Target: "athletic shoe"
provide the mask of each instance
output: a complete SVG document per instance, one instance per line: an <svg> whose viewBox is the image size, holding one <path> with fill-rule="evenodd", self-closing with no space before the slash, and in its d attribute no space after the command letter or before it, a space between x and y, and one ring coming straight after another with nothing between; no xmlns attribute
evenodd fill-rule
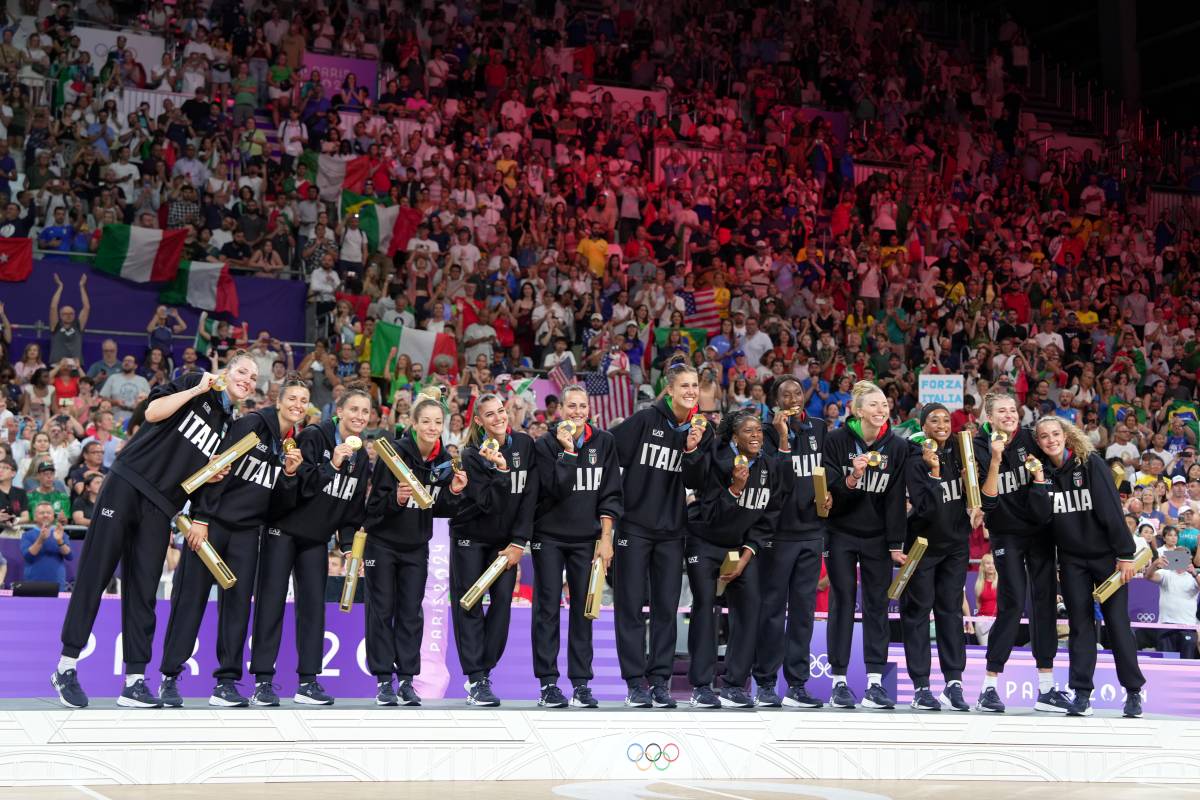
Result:
<svg viewBox="0 0 1200 800"><path fill-rule="evenodd" d="M538 706L550 708L562 708L568 705L567 699L556 684L547 684L541 688L540 697L538 702Z"/></svg>
<svg viewBox="0 0 1200 800"><path fill-rule="evenodd" d="M1005 704L1001 701L995 688L993 687L987 687L981 692L976 705L976 710L981 712L1004 713L1006 709Z"/></svg>
<svg viewBox="0 0 1200 800"><path fill-rule="evenodd" d="M595 699L589 686L585 684L574 687L573 695L570 701L570 706L574 708L598 708L598 701Z"/></svg>
<svg viewBox="0 0 1200 800"><path fill-rule="evenodd" d="M853 693L845 682L838 682L834 687L831 696L830 704L835 708L846 709L852 709L856 708L856 699Z"/></svg>
<svg viewBox="0 0 1200 800"><path fill-rule="evenodd" d="M396 693L393 687L391 679L378 682L378 687L376 701L376 705L381 706L398 706L398 699Z"/></svg>
<svg viewBox="0 0 1200 800"><path fill-rule="evenodd" d="M690 701L690 705L694 708L703 708L710 709L721 707L721 702L717 695L710 686L701 686L693 689Z"/></svg>
<svg viewBox="0 0 1200 800"><path fill-rule="evenodd" d="M880 710L890 710L895 708L895 701L887 694L885 689L878 683L870 685L864 694L862 705L866 708Z"/></svg>
<svg viewBox="0 0 1200 800"><path fill-rule="evenodd" d="M669 689L665 683L655 683L651 685L650 690L653 706L659 708L673 709L677 707L677 703L670 693Z"/></svg>
<svg viewBox="0 0 1200 800"><path fill-rule="evenodd" d="M1073 705L1071 699L1063 692L1057 688L1053 688L1045 692L1040 693L1034 707L1035 711L1055 713L1068 713Z"/></svg>
<svg viewBox="0 0 1200 800"><path fill-rule="evenodd" d="M1142 715L1142 700L1140 690L1133 690L1128 692L1124 705L1123 714L1124 718L1140 718Z"/></svg>
<svg viewBox="0 0 1200 800"><path fill-rule="evenodd" d="M759 685L755 699L755 705L759 707L779 708L782 704L782 700L777 693L774 685Z"/></svg>
<svg viewBox="0 0 1200 800"><path fill-rule="evenodd" d="M649 691L646 687L638 685L639 686L630 686L628 694L625 700L625 706L633 708L651 708L653 704L653 699Z"/></svg>
<svg viewBox="0 0 1200 800"><path fill-rule="evenodd" d="M138 679L131 685L125 687L117 700L117 704L122 707L135 708L162 708L162 703L148 689L143 679Z"/></svg>
<svg viewBox="0 0 1200 800"><path fill-rule="evenodd" d="M422 703L422 699L416 692L411 680L402 680L399 684L399 704L408 707L419 707Z"/></svg>
<svg viewBox="0 0 1200 800"><path fill-rule="evenodd" d="M913 710L924 711L941 711L941 705L933 696L931 690L927 687L923 687L915 690L910 706ZM870 689L864 699L864 706L867 702L867 699L870 695Z"/></svg>
<svg viewBox="0 0 1200 800"><path fill-rule="evenodd" d="M183 706L183 699L178 689L178 676L163 676L160 684L158 697L164 707L179 708Z"/></svg>
<svg viewBox="0 0 1200 800"><path fill-rule="evenodd" d="M1067 716L1076 717L1092 716L1093 712L1090 703L1090 692L1076 692L1074 699L1067 711Z"/></svg>
<svg viewBox="0 0 1200 800"><path fill-rule="evenodd" d="M958 682L954 682L946 685L939 698L940 704L944 707L950 708L956 711L969 712L970 708L969 704L965 701L962 684Z"/></svg>
<svg viewBox="0 0 1200 800"><path fill-rule="evenodd" d="M469 682L464 685L468 693L467 704L472 705L486 707L495 707L500 705L501 701L494 693L491 688L489 677L484 677L473 683Z"/></svg>
<svg viewBox="0 0 1200 800"><path fill-rule="evenodd" d="M741 686L724 686L720 692L719 697L721 707L726 708L731 708L746 709L754 707L754 702Z"/></svg>
<svg viewBox="0 0 1200 800"><path fill-rule="evenodd" d="M334 698L326 692L320 684L315 680L310 682L302 683L299 685L293 699L295 703L304 705L327 706L335 704Z"/></svg>
<svg viewBox="0 0 1200 800"><path fill-rule="evenodd" d="M86 708L88 704L88 697L79 683L76 669L72 668L62 672L57 671L51 675L51 682L57 693L61 704L67 708L78 709Z"/></svg>
<svg viewBox="0 0 1200 800"><path fill-rule="evenodd" d="M824 707L824 702L810 695L803 684L798 684L790 687L782 702L786 707L815 709Z"/></svg>
<svg viewBox="0 0 1200 800"><path fill-rule="evenodd" d="M217 683L209 699L209 706L230 708L237 707L247 707L249 703L248 699L241 695L234 681L230 680L224 680Z"/></svg>
<svg viewBox="0 0 1200 800"><path fill-rule="evenodd" d="M258 707L278 707L281 703L276 693L274 684L269 681L260 681L255 683L255 690L250 700L251 706Z"/></svg>

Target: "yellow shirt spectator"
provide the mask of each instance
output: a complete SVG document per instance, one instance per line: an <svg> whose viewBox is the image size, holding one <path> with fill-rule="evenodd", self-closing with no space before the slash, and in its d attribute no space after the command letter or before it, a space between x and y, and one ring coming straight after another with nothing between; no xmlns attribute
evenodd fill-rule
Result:
<svg viewBox="0 0 1200 800"><path fill-rule="evenodd" d="M589 270L598 278L603 278L610 243L598 235L594 234L591 238L581 240L577 247L577 253L583 255L586 259Z"/></svg>

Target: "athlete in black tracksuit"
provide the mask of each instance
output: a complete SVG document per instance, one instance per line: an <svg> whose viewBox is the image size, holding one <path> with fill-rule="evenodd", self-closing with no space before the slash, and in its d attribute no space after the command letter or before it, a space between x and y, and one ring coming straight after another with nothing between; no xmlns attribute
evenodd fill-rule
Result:
<svg viewBox="0 0 1200 800"><path fill-rule="evenodd" d="M1056 614L1057 589L1054 539L1046 533L1044 520L1034 513L1029 501L1030 476L1024 465L1027 455L1041 456L1029 430L1018 427L1004 448L1000 461L995 495L982 490L982 502L990 544L998 573L997 616L989 635L986 660L988 673L1002 673L1014 646L1029 595L1029 626L1032 651L1037 669L1051 671L1057 647ZM975 453L982 487L992 462L991 424L985 423L974 439ZM1035 710L1066 712L1067 699L1054 688L1040 691ZM987 700L981 695L980 710L1004 711L998 697Z"/></svg>
<svg viewBox="0 0 1200 800"><path fill-rule="evenodd" d="M1029 499L1035 515L1048 524L1058 551L1059 574L1069 622L1069 685L1076 695L1068 714L1078 716L1091 715L1090 700L1097 657L1097 641L1092 590L1106 580L1121 562L1132 562L1136 550L1125 521L1109 467L1101 456L1091 451L1081 464L1073 452L1059 446L1047 445L1046 481L1032 483ZM1126 716L1140 716L1141 709L1138 695L1145 681L1137 661L1137 649L1129 618L1127 586L1123 586L1100 606L1112 649L1118 680L1127 691ZM1036 427L1039 434L1056 423L1045 419Z"/></svg>
<svg viewBox="0 0 1200 800"><path fill-rule="evenodd" d="M366 588L365 614L367 667L380 684L379 705L396 705L397 697L391 686L392 675L400 680L400 701L407 705L420 705L420 699L412 689L412 678L421 671L420 647L423 633L422 605L428 569L428 557L434 517L453 517L462 500L452 489L453 474L449 457L438 441L427 457L422 456L412 431L400 435L394 446L399 456L435 499L429 509L420 509L412 498L402 507L397 500L397 480L381 459L376 459L367 502L365 526L368 536L364 557ZM352 548L352 532L344 529L340 534L341 549L346 553Z"/></svg>
<svg viewBox="0 0 1200 800"><path fill-rule="evenodd" d="M208 462L218 449L241 389L232 383L224 393L209 388L213 375L191 373L152 389L147 403L165 400L179 407L159 422L146 421L122 448L98 496L79 565L79 569L62 628L62 658L52 680L64 706L85 707L88 701L77 679L74 663L90 637L103 593L114 574L118 561L122 562L122 646L128 682L132 681L117 703L135 707L158 707L158 700L146 690L142 675L151 657L155 618L155 598L170 537L170 521L188 499L180 483ZM253 361L239 358L230 368L249 369L253 379Z"/></svg>
<svg viewBox="0 0 1200 800"><path fill-rule="evenodd" d="M714 434L706 428L689 451L688 446L694 405L677 410L670 396L645 409L634 414L613 429L623 476L624 511L616 542L613 567L614 620L621 674L631 690L626 704L636 707L675 707L667 685L671 677L677 636L676 619L682 583L685 527L685 486L703 486L706 450ZM647 597L647 578L649 578L650 647L647 659L642 609ZM684 370L675 379L680 382L695 378L695 373ZM643 680L650 681L650 692L645 691Z"/></svg>
<svg viewBox="0 0 1200 800"><path fill-rule="evenodd" d="M613 434L581 423L569 453L558 439L558 425L538 439L535 446L538 475L538 499L532 547L534 570L532 635L534 673L542 690L539 703L559 708L565 701L556 685L559 677L560 609L564 569L570 598L567 656L567 673L574 690L570 703L576 707L596 707L587 685L593 677L592 621L584 616L591 565L599 539L604 533L611 553L613 524L619 522L623 511L621 477Z"/></svg>
<svg viewBox="0 0 1200 800"><path fill-rule="evenodd" d="M269 691L276 670L289 578L294 579L294 609L299 685L303 688L315 681L322 668L324 641L329 539L336 534L340 541L350 541L364 521L370 463L367 453L362 450L346 455L338 469L333 466L332 454L349 436L361 434L362 425L350 424L344 405L337 421L327 421L305 428L295 439L303 458L292 490L275 503L262 541L259 580L256 592L250 669L257 683L253 705L275 705L278 701ZM297 691L297 702L310 703L308 695ZM363 409L369 409L369 400L363 398Z"/></svg>
<svg viewBox="0 0 1200 800"><path fill-rule="evenodd" d="M685 551L689 584L693 598L688 637L689 680L693 687L692 706L752 708L753 703L744 690L754 662L761 601L758 554L762 553L777 524L784 501L785 485L791 483L790 467L761 451L761 427L755 411L736 412L721 426L732 425L735 444L722 437L710 446L705 480L696 500L688 508L688 533ZM717 659L717 602L718 576L723 563L730 551L740 553L739 574L727 583L725 593L728 599L730 632L724 659L725 674L719 698L711 691ZM738 485L734 460L741 451L748 459L744 483ZM736 444L752 427L756 440L754 446Z"/></svg>
<svg viewBox="0 0 1200 800"><path fill-rule="evenodd" d="M803 690L810 673L810 646L822 556L825 549L825 520L816 513L812 470L820 465L827 431L824 421L810 418L801 413L788 419L786 442L781 453L779 433L774 426L764 426L765 452L777 458L793 472L793 478L772 538L764 542L764 550L758 555L762 600L756 659L753 672L758 689L758 703L767 706L819 707L823 704ZM789 690L781 701L774 690L781 664Z"/></svg>
<svg viewBox="0 0 1200 800"><path fill-rule="evenodd" d="M218 592L217 668L213 673L218 683L210 699L210 705L243 706L249 702L237 692L235 685L243 673L243 655L258 564L260 531L269 511L273 492L290 491L297 478L284 472L282 441L287 431L282 432L276 407L248 413L230 426L228 442L236 442L249 433L257 434L261 442L234 462L227 479L201 487L193 498L191 513L194 526L207 525L209 542L239 580L229 589ZM184 549L175 576L161 665L164 678L160 696L168 706L182 706L182 699L172 690L186 660L191 657L215 578L191 547Z"/></svg>
<svg viewBox="0 0 1200 800"><path fill-rule="evenodd" d="M827 566L830 583L829 614L827 630L829 660L834 682L833 704L837 707L855 707L845 680L851 649L859 571L861 576L863 650L869 685L862 701L868 708L892 708L895 703L884 692L880 679L886 665L889 631L887 591L892 577L892 552L902 550L906 533L905 514L907 463L911 445L891 431L885 422L875 440L869 443L863 440L861 420L853 418L827 436L822 460L833 501L827 524L829 535ZM881 461L877 467L867 466L853 489L847 487L856 457L872 451L880 453Z"/></svg>
<svg viewBox="0 0 1200 800"><path fill-rule="evenodd" d="M928 547L900 598L901 620L907 667L915 690L912 707L921 710L939 710L942 706L969 712L969 706L962 698L961 682L966 659L962 604L965 580L969 559L969 539L971 528L963 486L961 458L951 438L949 412L938 403L921 409L926 433L913 437L908 484L911 508L908 519L907 551L918 536L928 540ZM930 690L931 661L929 619L931 610L934 614L939 665L947 688L936 700ZM935 441L940 437L931 437L933 425L930 416L943 426L937 430L941 437L933 469L926 460L922 446L926 440Z"/></svg>
<svg viewBox="0 0 1200 800"><path fill-rule="evenodd" d="M517 576L517 569L509 568L491 585L486 613L482 599L468 611L461 608L459 600L506 547L513 546L522 552L532 535L532 526L538 490L533 441L526 433L509 431L504 438L496 440L507 469L500 469L481 455L477 445L466 445L462 451L462 462L469 479L458 510L450 524L450 605L455 641L462 669L468 680L468 693L475 683L487 680L503 654L509 633L512 596ZM480 697L486 698L486 705L493 705L490 687L487 692L477 692L468 699L477 704Z"/></svg>

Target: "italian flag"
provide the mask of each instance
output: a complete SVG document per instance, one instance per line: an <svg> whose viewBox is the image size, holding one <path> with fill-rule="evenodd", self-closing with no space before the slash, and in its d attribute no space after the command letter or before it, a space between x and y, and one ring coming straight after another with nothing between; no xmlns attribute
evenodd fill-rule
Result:
<svg viewBox="0 0 1200 800"><path fill-rule="evenodd" d="M434 333L425 330L394 325L377 321L371 345L371 371L373 376L382 376L384 372L391 349L395 347L398 355L408 355L411 360L422 365L427 376L433 369L433 362L438 356L445 355L451 359L450 373L457 373L457 345L455 339L448 334Z"/></svg>
<svg viewBox="0 0 1200 800"><path fill-rule="evenodd" d="M103 272L139 283L172 281L178 272L186 237L186 229L167 230L153 229L113 223L104 226L94 264L95 268Z"/></svg>
<svg viewBox="0 0 1200 800"><path fill-rule="evenodd" d="M328 202L338 202L343 190L358 193L362 192L367 178L371 177L372 167L371 160L365 156L354 157L317 154L307 150L301 158L301 163L305 164L310 176L314 176L321 200Z"/></svg>
<svg viewBox="0 0 1200 800"><path fill-rule="evenodd" d="M236 285L225 262L200 262L183 260L180 264L176 278L158 295L161 303L176 305L188 305L214 313L226 313L236 317L239 313L239 303Z"/></svg>

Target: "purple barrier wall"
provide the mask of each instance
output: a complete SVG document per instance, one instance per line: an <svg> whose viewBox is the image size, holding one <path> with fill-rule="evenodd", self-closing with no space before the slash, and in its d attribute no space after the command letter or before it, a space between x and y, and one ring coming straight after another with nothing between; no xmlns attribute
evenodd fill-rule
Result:
<svg viewBox="0 0 1200 800"><path fill-rule="evenodd" d="M0 283L0 299L11 322L18 325L31 325L48 320L49 301L55 289L53 274L57 272L65 285L61 302L79 308L78 284L80 275L88 274L87 287L92 304L89 329L143 331L153 314L161 286L131 283L93 270L89 264L60 257L48 257L35 260L33 273L27 281L19 283ZM250 323L250 336L265 328L282 341L304 341L306 284L300 281L278 280L239 276L234 279L238 290L241 316ZM38 337L31 331L22 329L14 332L13 361L17 360L25 343L37 340L43 347L43 358L47 352L49 331ZM126 337L117 337L121 353L134 353L141 359L148 339L144 333ZM84 352L85 367L100 357L100 340L105 337L98 335L86 337ZM187 337L195 334L199 311L182 305L179 312L188 324ZM177 339L175 349L178 354L187 343Z"/></svg>
<svg viewBox="0 0 1200 800"><path fill-rule="evenodd" d="M16 646L0 647L0 697L46 697L52 694L47 678L59 652L58 632L67 604L66 598L0 598L0 638ZM336 697L368 697L374 695L374 679L366 673L362 606L347 615L328 605L323 684ZM120 602L114 599L102 601L94 632L79 664L81 681L94 698L115 697L121 686ZM1146 711L1200 716L1200 695L1194 689L1200 677L1200 662L1142 654L1141 665L1148 681L1145 693ZM531 669L530 607L514 607L507 651L492 677L499 696L511 699L535 699L538 688ZM607 702L622 700L625 693L616 658L611 609L606 608L594 626L596 680L592 684L598 698ZM181 689L189 697L205 697L212 687L211 671L215 666L216 603L209 603L194 657L188 662ZM1004 701L1016 707L1030 707L1036 694L1037 674L1030 652L1021 648L1013 653L998 688ZM423 647L423 671L448 673L449 684L443 693L418 679L418 690L427 698L463 698L462 675L451 639L443 635L432 653ZM1119 709L1123 699L1110 653L1099 654L1093 701L1098 708ZM830 670L825 649L825 621L815 622L808 688L818 696L829 696ZM286 694L294 688L294 625L290 603L285 615L277 679ZM900 644L889 649L890 667L884 681L899 701L908 702L912 692ZM971 699L978 693L985 666L985 648L970 646L964 687ZM857 692L863 688L860 628L856 626L849 681ZM162 600L158 608L155 656L160 650L170 604ZM1060 651L1057 662L1059 683L1066 680L1066 653ZM426 604L426 639L431 637L430 614L446 609ZM562 611L562 636L565 644L567 613Z"/></svg>

